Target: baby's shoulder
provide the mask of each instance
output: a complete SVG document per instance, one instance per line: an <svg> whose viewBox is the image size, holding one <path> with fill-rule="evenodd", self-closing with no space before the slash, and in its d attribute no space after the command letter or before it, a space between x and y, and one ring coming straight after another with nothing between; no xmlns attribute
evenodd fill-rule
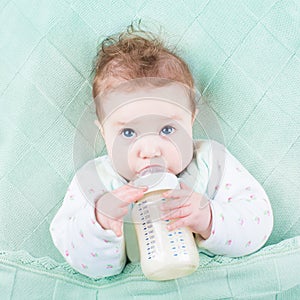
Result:
<svg viewBox="0 0 300 300"><path fill-rule="evenodd" d="M225 146L222 144L214 140L210 139L195 139L193 142L195 155L206 155L213 154L213 153L221 151L221 152L225 152L227 151Z"/></svg>
<svg viewBox="0 0 300 300"><path fill-rule="evenodd" d="M81 167L77 169L76 174L77 175L81 175L85 174L86 175L90 175L90 176L94 174L95 175L97 174L99 169L101 169L109 167L111 165L109 160L108 155L102 155L104 156L100 156L93 159L91 159L84 163Z"/></svg>
<svg viewBox="0 0 300 300"><path fill-rule="evenodd" d="M102 186L104 190L110 190L118 187L122 185L127 183L125 179L120 176L115 170L111 161L108 155L105 155L92 159L86 162L76 173L77 179L83 182L87 182L88 185L98 186Z"/></svg>

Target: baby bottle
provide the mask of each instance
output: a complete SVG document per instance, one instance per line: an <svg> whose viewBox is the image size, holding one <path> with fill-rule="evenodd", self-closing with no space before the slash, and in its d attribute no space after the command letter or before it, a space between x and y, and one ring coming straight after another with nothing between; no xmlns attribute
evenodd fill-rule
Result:
<svg viewBox="0 0 300 300"><path fill-rule="evenodd" d="M181 228L171 231L166 228L170 220L161 220L162 214L160 207L165 200L162 195L166 190L179 188L178 178L175 175L164 171L160 168L148 168L133 182L137 186L148 186L148 189L144 195L144 197L135 204L132 210L132 221L134 222L140 253L140 261L142 270L145 276L151 280L168 280L178 278L190 274L196 270L199 264L199 257L193 234L188 228Z"/></svg>

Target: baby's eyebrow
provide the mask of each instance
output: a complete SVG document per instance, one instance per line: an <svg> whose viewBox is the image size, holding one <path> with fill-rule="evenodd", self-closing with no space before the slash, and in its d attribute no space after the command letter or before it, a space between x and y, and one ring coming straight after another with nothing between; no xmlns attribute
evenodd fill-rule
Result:
<svg viewBox="0 0 300 300"><path fill-rule="evenodd" d="M115 124L113 125L122 126L120 125L124 125L127 123L125 122L118 121L113 123Z"/></svg>
<svg viewBox="0 0 300 300"><path fill-rule="evenodd" d="M183 118L178 115L170 115L172 116L168 117L168 119L177 120L183 120L181 119Z"/></svg>
<svg viewBox="0 0 300 300"><path fill-rule="evenodd" d="M136 124L141 122L140 118L136 120L124 121L117 121L113 124L116 126L123 126L129 123L132 124ZM179 121L183 118L178 115L172 115L170 116L165 116L161 118L162 121L166 121L175 120Z"/></svg>
<svg viewBox="0 0 300 300"><path fill-rule="evenodd" d="M114 123L114 125L119 126L123 126L129 123L134 124L139 122L137 121L118 121Z"/></svg>

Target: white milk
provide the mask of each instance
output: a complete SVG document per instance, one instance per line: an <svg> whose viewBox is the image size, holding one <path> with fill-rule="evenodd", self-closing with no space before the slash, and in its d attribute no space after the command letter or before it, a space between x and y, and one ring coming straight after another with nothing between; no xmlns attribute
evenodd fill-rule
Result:
<svg viewBox="0 0 300 300"><path fill-rule="evenodd" d="M156 172L142 176L135 181L135 185L140 186L147 185L149 188L142 199L136 203L132 210L132 219L135 225L136 232L139 246L141 267L144 274L149 280L169 280L188 275L195 271L198 267L199 263L199 255L192 232L187 228L182 228L170 231L166 227L170 221L161 220L162 212L159 207L166 200L162 197L162 193L170 189L174 189L179 187L177 176L169 173Z"/></svg>

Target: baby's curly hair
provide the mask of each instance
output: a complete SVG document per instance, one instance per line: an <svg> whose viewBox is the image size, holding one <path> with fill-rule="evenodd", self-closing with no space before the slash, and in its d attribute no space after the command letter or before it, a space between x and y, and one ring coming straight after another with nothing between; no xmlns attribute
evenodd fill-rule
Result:
<svg viewBox="0 0 300 300"><path fill-rule="evenodd" d="M172 82L176 81L183 84L193 91L194 87L194 80L187 64L177 55L166 47L159 37L152 33L141 29L139 23L137 28L132 24L128 26L126 31L108 37L103 40L97 55L94 71L95 75L93 83L93 94L96 104L96 110L98 114L96 97L116 87L121 83L134 79L141 78L160 78L164 79L162 85L164 85L167 81ZM192 103L192 111L195 112L195 103ZM159 85L159 79L156 83L155 85Z"/></svg>

